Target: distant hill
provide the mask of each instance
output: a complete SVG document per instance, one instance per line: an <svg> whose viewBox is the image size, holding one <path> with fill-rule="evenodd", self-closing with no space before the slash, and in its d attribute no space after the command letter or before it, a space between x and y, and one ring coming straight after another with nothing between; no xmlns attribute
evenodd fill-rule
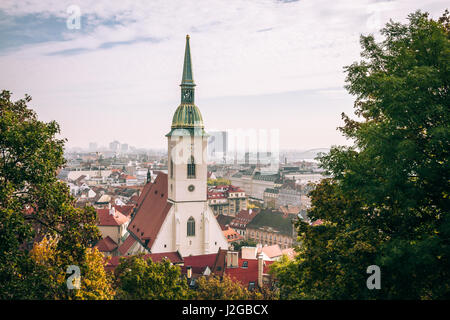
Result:
<svg viewBox="0 0 450 320"><path fill-rule="evenodd" d="M316 149L312 149L304 151L299 151L296 153L296 157L299 158L308 159L312 159L316 158L319 153L327 153L331 150L328 148L314 148Z"/></svg>

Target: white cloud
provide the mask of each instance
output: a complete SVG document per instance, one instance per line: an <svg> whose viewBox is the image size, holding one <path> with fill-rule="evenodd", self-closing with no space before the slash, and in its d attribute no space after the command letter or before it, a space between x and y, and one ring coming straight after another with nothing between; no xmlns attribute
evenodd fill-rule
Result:
<svg viewBox="0 0 450 320"><path fill-rule="evenodd" d="M166 0L132 1L16 1L5 0L0 3L0 9L11 16L37 14L67 18L66 8L73 4L80 6L83 16L90 17L92 32L86 33L67 30L66 41L56 41L24 46L21 50L0 56L0 87L10 89L18 96L28 93L32 95L39 113L46 119L54 118L63 123L63 133L75 144L87 143L77 130L81 128L110 137L108 131L120 129L122 135L142 146L159 144L164 139L159 137L169 126L171 115L178 102L185 34L190 33L195 79L198 85L198 98L203 99L223 96L253 95L315 89L341 88L344 83L343 66L351 63L359 58L359 34L373 32L390 19L404 21L407 14L421 7L436 16L444 10L444 1L342 1L304 0L286 3L273 0L228 0L170 1ZM157 119L152 135L156 136L151 144L142 137L132 122L139 120L141 114ZM103 43L159 38L161 42L139 41L106 49L98 49ZM48 55L57 51L87 49L79 55ZM285 125L295 129L295 124L286 119ZM332 144L336 136L329 136ZM97 122L91 119L108 119ZM218 114L212 111L211 118Z"/></svg>

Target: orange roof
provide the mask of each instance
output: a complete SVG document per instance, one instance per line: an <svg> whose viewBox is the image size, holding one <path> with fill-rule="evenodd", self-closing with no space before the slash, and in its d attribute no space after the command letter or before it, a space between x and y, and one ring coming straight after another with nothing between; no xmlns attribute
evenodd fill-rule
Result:
<svg viewBox="0 0 450 320"><path fill-rule="evenodd" d="M129 218L118 211L113 207L112 209L96 209L97 213L98 223L99 226L119 226L129 221Z"/></svg>
<svg viewBox="0 0 450 320"><path fill-rule="evenodd" d="M224 235L228 242L232 242L236 241L241 240L244 238L232 228L228 226L222 231Z"/></svg>

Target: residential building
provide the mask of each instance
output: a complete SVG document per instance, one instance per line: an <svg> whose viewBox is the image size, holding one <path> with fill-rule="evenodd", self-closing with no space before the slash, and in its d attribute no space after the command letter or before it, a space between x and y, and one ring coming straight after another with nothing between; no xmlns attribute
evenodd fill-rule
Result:
<svg viewBox="0 0 450 320"><path fill-rule="evenodd" d="M241 189L232 185L222 185L220 186L208 186L208 192L207 196L209 205L212 209L215 215L219 215L221 214L234 216L241 210L246 210L247 206L247 198L245 192Z"/></svg>
<svg viewBox="0 0 450 320"><path fill-rule="evenodd" d="M123 239L126 234L126 229L130 220L130 218L124 215L117 210L115 206L109 206L108 208L100 209L96 209L98 218L97 225L102 235L102 238L106 238L108 237L117 245L121 244Z"/></svg>
<svg viewBox="0 0 450 320"><path fill-rule="evenodd" d="M286 215L281 212L268 209L264 209L247 225L246 236L246 240L252 240L263 245L271 245L278 244L283 249L289 248L295 245L296 234L293 222L299 218L295 215Z"/></svg>
<svg viewBox="0 0 450 320"><path fill-rule="evenodd" d="M246 234L247 226L260 211L259 207L254 209L242 210L236 215L236 217L228 224L242 236L246 239Z"/></svg>

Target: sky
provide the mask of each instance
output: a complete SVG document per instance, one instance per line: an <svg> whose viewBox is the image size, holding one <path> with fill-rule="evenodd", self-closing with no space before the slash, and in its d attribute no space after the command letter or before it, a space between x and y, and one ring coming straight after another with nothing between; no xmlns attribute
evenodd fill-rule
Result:
<svg viewBox="0 0 450 320"><path fill-rule="evenodd" d="M438 0L359 1L339 0L332 1L314 0L158 0L147 1L54 0L1 0L0 5L0 88L12 91L14 100L29 94L33 99L30 104L42 121L56 120L61 125L61 137L67 138L67 146L87 148L90 141L107 146L113 139L141 148L163 148L167 145L165 134L169 132L173 114L180 103L180 87L186 34L190 35L190 40L194 79L196 83L196 105L200 108L207 131L238 129L279 130L279 148L306 150L350 143L335 129L343 124L340 113L353 114L353 97L346 92L344 67L360 59L359 35L373 33L380 39L378 32L389 19L405 23L408 14L420 9L437 18L444 12L447 2Z"/></svg>

